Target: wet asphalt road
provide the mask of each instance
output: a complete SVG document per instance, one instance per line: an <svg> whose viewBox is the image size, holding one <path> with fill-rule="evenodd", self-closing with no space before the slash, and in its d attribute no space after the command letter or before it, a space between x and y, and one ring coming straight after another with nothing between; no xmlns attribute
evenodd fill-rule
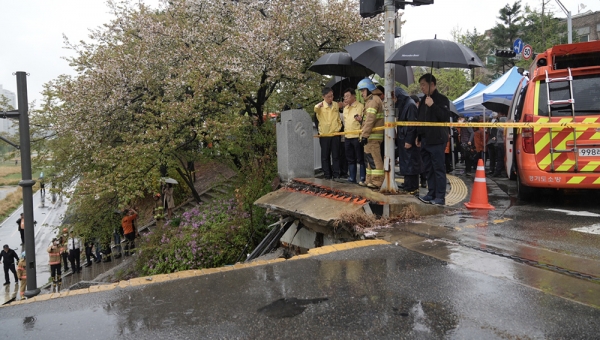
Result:
<svg viewBox="0 0 600 340"><path fill-rule="evenodd" d="M504 278L497 278L392 245L359 248L307 258L148 285L80 295L0 308L0 339L57 339L72 338L99 339L182 339L219 338L254 339L261 338L410 339L596 339L600 328L600 310L551 295Z"/></svg>

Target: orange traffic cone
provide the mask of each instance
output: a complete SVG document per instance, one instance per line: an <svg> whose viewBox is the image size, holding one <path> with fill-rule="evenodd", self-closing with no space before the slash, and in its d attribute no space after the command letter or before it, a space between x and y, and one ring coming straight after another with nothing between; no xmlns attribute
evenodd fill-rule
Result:
<svg viewBox="0 0 600 340"><path fill-rule="evenodd" d="M488 203L488 197L486 183L485 170L483 160L479 159L475 176L472 194L470 202L464 204L469 209L479 209L494 210L494 207Z"/></svg>

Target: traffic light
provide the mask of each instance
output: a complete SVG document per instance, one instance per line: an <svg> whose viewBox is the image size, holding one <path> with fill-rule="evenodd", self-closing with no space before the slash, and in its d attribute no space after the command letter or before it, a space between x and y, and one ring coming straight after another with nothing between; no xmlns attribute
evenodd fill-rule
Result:
<svg viewBox="0 0 600 340"><path fill-rule="evenodd" d="M408 1L399 0L395 0L395 4L396 10L401 9L405 9L405 5L419 6L424 5L429 5L434 3L434 0L414 0L410 2Z"/></svg>
<svg viewBox="0 0 600 340"><path fill-rule="evenodd" d="M360 0L360 16L364 18L374 17L375 16L379 14L384 12L384 0Z"/></svg>
<svg viewBox="0 0 600 340"><path fill-rule="evenodd" d="M434 0L413 0L412 3L413 6L428 5L430 5L434 3Z"/></svg>
<svg viewBox="0 0 600 340"><path fill-rule="evenodd" d="M510 50L496 50L495 55L495 56L505 58L513 58L517 55L516 54L514 51Z"/></svg>
<svg viewBox="0 0 600 340"><path fill-rule="evenodd" d="M385 0L360 0L360 15L364 18L373 17L384 12L385 11L384 4ZM396 10L405 8L405 5L419 6L424 5L430 5L434 3L434 0L413 0L411 1L395 0L395 4Z"/></svg>

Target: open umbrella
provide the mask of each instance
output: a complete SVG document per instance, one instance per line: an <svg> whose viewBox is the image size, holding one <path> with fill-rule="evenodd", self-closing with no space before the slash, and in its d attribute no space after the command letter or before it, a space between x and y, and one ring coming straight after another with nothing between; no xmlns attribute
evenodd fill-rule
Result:
<svg viewBox="0 0 600 340"><path fill-rule="evenodd" d="M472 68L484 66L479 57L469 48L459 43L440 39L426 39L424 40L418 40L410 42L402 46L394 52L386 62L407 66L428 66L438 68Z"/></svg>
<svg viewBox="0 0 600 340"><path fill-rule="evenodd" d="M309 70L323 75L327 75L347 77L357 77L364 78L374 73L366 67L353 61L349 53L341 52L336 52L334 53L329 53L324 55L309 67Z"/></svg>
<svg viewBox="0 0 600 340"><path fill-rule="evenodd" d="M511 103L512 102L508 99L500 97L496 97L487 100L481 104L486 108L495 112L503 113L507 113Z"/></svg>
<svg viewBox="0 0 600 340"><path fill-rule="evenodd" d="M384 61L385 49L384 43L377 41L370 40L366 41L362 41L346 46L345 48L349 53L353 61L366 67L381 77L385 77L385 65ZM395 81L407 86L414 82L413 68L404 66L397 66L395 69Z"/></svg>
<svg viewBox="0 0 600 340"><path fill-rule="evenodd" d="M167 177L163 177L162 179L161 177L161 181L166 182L164 183L178 184L178 183L175 179Z"/></svg>

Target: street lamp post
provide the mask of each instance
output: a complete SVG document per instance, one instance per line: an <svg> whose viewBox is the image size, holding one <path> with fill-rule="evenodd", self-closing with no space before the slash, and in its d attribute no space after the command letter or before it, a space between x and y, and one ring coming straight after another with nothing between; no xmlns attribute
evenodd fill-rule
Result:
<svg viewBox="0 0 600 340"><path fill-rule="evenodd" d="M29 126L26 72L16 71L17 84L18 110L15 110L2 113L2 118L19 118L20 145L17 145L3 138L1 139L21 150L21 164L22 180L18 183L22 187L23 195L23 210L25 225L25 241L26 261L27 289L24 295L29 298L39 294L41 290L37 287L36 272L35 239L34 232L33 199L33 193L32 188L35 182L32 178L31 158L30 149L30 135Z"/></svg>
<svg viewBox="0 0 600 340"><path fill-rule="evenodd" d="M568 37L568 43L571 44L572 42L572 23L571 12L566 9L566 7L562 4L560 0L556 0L559 5L559 6L563 12L567 15Z"/></svg>

